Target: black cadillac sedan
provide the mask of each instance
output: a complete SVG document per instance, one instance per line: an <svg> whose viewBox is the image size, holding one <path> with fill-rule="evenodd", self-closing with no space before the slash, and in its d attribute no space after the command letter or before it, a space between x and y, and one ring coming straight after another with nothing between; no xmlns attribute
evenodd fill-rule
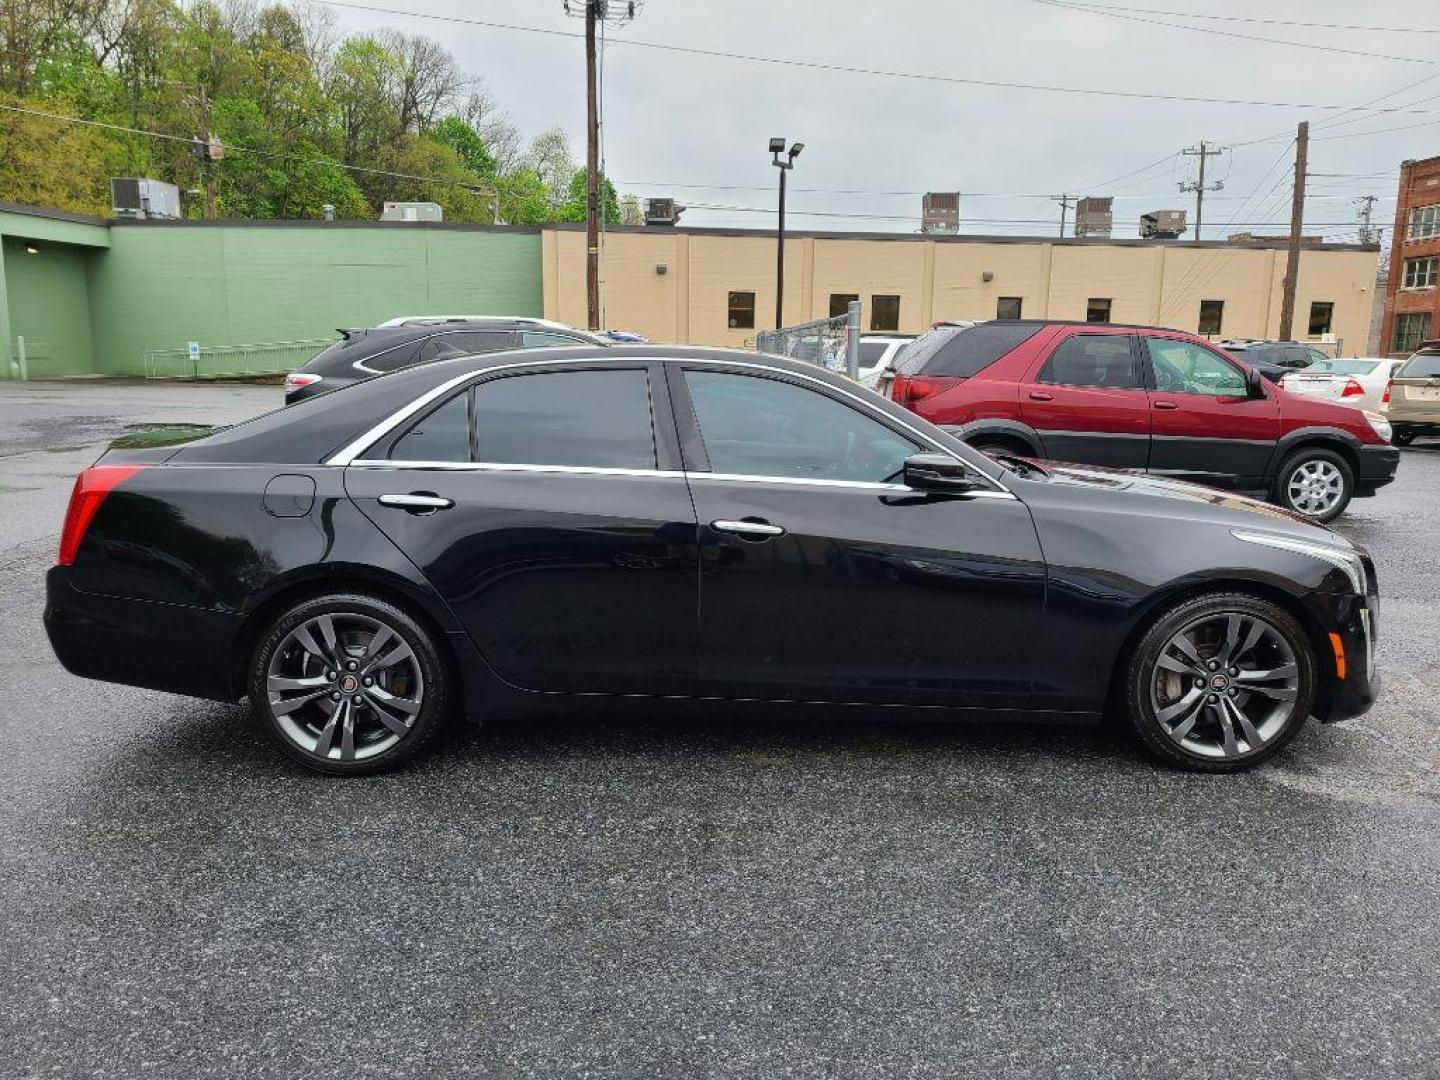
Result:
<svg viewBox="0 0 1440 1080"><path fill-rule="evenodd" d="M319 772L362 775L395 766L423 749L443 723L599 695L718 699L882 706L875 714L1091 722L1112 713L1164 761L1204 771L1234 771L1277 753L1311 716L1330 721L1363 713L1375 698L1376 579L1369 556L1336 534L1257 502L1204 488L1103 470L986 457L892 403L822 369L737 351L628 346L497 353L439 362L391 374L186 442L119 442L77 480L48 590L45 625L58 657L74 674L225 701L248 697L258 728L285 754Z"/></svg>

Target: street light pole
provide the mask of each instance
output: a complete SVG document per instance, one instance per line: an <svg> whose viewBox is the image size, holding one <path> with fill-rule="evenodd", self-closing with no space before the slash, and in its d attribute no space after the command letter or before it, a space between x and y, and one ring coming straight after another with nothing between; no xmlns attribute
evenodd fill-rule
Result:
<svg viewBox="0 0 1440 1080"><path fill-rule="evenodd" d="M772 164L780 169L779 182L777 226L777 271L775 329L780 329L783 325L785 215L786 175L793 168L795 159L805 147L803 143L795 143L786 151L784 137L769 139L769 149L772 154ZM781 153L786 154L785 160L781 159Z"/></svg>

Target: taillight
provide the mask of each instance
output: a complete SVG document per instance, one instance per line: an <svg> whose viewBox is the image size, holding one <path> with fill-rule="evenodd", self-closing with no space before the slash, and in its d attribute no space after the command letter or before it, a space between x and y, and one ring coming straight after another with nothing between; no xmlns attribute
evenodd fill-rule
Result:
<svg viewBox="0 0 1440 1080"><path fill-rule="evenodd" d="M1391 394L1394 382L1393 378L1388 380L1382 396L1381 403L1387 406L1391 401Z"/></svg>
<svg viewBox="0 0 1440 1080"><path fill-rule="evenodd" d="M142 465L97 465L84 470L77 478L72 491L62 530L58 560L59 565L66 566L72 565L87 529L104 500L114 488L146 467Z"/></svg>
<svg viewBox="0 0 1440 1080"><path fill-rule="evenodd" d="M1363 396L1364 392L1363 387L1353 378L1348 378L1340 396L1344 398L1359 396Z"/></svg>
<svg viewBox="0 0 1440 1080"><path fill-rule="evenodd" d="M308 373L292 372L286 376L284 384L284 393L288 395L305 387L313 385L321 381L323 376Z"/></svg>
<svg viewBox="0 0 1440 1080"><path fill-rule="evenodd" d="M892 397L895 402L908 408L912 408L919 402L949 389L963 382L963 378L948 377L897 376L892 387Z"/></svg>

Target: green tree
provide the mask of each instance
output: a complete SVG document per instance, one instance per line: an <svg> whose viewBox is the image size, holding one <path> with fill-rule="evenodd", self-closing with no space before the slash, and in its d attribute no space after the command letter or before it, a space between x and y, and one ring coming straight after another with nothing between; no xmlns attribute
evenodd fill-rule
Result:
<svg viewBox="0 0 1440 1080"><path fill-rule="evenodd" d="M539 225L554 219L549 199L548 187L537 172L522 168L501 177L499 183L501 220L508 224L527 225Z"/></svg>
<svg viewBox="0 0 1440 1080"><path fill-rule="evenodd" d="M559 221L582 222L586 220L587 202L587 170L578 168L571 176L568 184L565 202L558 209L553 219ZM600 220L607 225L620 224L622 220L616 189L602 173L599 178L598 207Z"/></svg>
<svg viewBox="0 0 1440 1080"><path fill-rule="evenodd" d="M643 225L644 221L643 211L639 198L633 193L627 193L621 198L620 207L621 224L628 226L636 226Z"/></svg>
<svg viewBox="0 0 1440 1080"><path fill-rule="evenodd" d="M497 161L484 140L469 124L459 117L451 115L442 119L426 132L430 138L454 151L466 168L480 177L494 178L498 171Z"/></svg>
<svg viewBox="0 0 1440 1080"><path fill-rule="evenodd" d="M90 214L103 214L109 209L108 164L115 152L105 137L94 128L0 110L0 199ZM35 101L0 93L0 104L70 116L71 112L61 101Z"/></svg>

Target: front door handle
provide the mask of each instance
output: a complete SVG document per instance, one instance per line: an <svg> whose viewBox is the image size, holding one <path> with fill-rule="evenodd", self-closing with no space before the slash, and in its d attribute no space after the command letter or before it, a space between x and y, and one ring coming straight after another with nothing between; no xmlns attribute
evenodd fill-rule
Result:
<svg viewBox="0 0 1440 1080"><path fill-rule="evenodd" d="M784 535L786 531L783 527L769 523L761 519L746 519L744 520L716 520L711 522L711 527L717 531L734 535L747 540L764 540Z"/></svg>
<svg viewBox="0 0 1440 1080"><path fill-rule="evenodd" d="M1038 401L1053 401L1053 395L1047 392L1039 391L1031 391L1028 396L1033 400Z"/></svg>
<svg viewBox="0 0 1440 1080"><path fill-rule="evenodd" d="M404 494L387 494L379 496L377 501L384 506L403 509L412 514L421 515L433 513L438 510L447 509L454 507L453 500L430 493L419 492Z"/></svg>
<svg viewBox="0 0 1440 1080"><path fill-rule="evenodd" d="M1170 401L1160 400L1153 403L1155 409L1160 410L1165 410L1170 411L1177 410L1179 406L1175 403Z"/></svg>

